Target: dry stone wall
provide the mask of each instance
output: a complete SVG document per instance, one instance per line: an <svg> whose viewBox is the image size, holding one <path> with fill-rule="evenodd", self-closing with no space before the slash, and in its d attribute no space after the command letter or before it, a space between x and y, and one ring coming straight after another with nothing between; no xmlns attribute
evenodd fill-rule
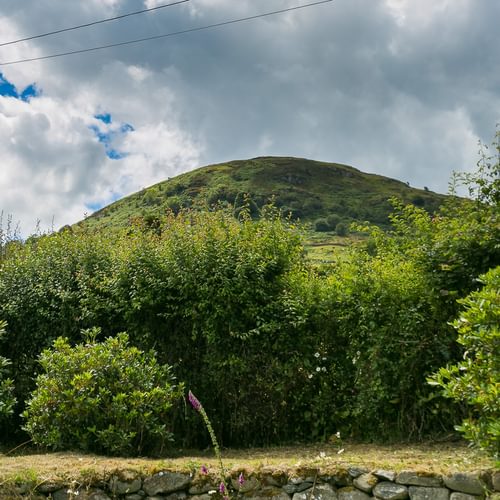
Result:
<svg viewBox="0 0 500 500"><path fill-rule="evenodd" d="M371 498L383 500L470 500L491 499L500 500L500 471L481 471L443 475L406 471L398 472L351 467L326 474L316 469L288 471L264 469L246 476L242 485L238 479L241 470L232 472L229 482L231 499L248 500L367 500ZM84 485L53 482L12 484L0 486L0 499L10 499L23 498L63 500L110 500L114 499L137 500L221 500L216 477L199 473L183 473L164 470L148 476L143 476L138 472L125 470L111 474L109 479Z"/></svg>

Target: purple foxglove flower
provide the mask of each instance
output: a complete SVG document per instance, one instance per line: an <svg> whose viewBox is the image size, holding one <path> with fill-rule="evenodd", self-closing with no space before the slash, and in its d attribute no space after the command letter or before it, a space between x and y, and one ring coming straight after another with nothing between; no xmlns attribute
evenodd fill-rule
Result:
<svg viewBox="0 0 500 500"><path fill-rule="evenodd" d="M240 473L239 477L238 478L238 482L241 487L245 481L245 479L243 473Z"/></svg>
<svg viewBox="0 0 500 500"><path fill-rule="evenodd" d="M205 475L208 474L208 470L206 466L204 465L202 465L201 468L201 473Z"/></svg>
<svg viewBox="0 0 500 500"><path fill-rule="evenodd" d="M219 491L222 495L223 494L226 492L226 488L224 483L222 481L219 486Z"/></svg>
<svg viewBox="0 0 500 500"><path fill-rule="evenodd" d="M197 411L200 411L201 407L201 403L199 401L190 390L188 393L188 399L193 408Z"/></svg>

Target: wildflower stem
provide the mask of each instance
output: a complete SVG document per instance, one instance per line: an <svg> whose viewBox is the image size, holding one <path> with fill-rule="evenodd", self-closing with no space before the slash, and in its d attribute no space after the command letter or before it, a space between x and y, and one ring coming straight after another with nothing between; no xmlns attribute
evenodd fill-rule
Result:
<svg viewBox="0 0 500 500"><path fill-rule="evenodd" d="M199 411L204 421L209 433L212 443L215 455L218 460L219 464L221 480L225 485L225 469L223 464L220 450L216 436L210 421L207 414L202 405L200 405Z"/></svg>
<svg viewBox="0 0 500 500"><path fill-rule="evenodd" d="M227 488L225 482L225 476L226 472L223 464L220 450L217 439L209 418L205 410L200 402L193 393L189 390L188 397L189 401L195 410L200 413L207 428L211 439L215 455L218 460L219 464L220 476L221 481L220 486L220 490L224 495L223 499L227 497Z"/></svg>

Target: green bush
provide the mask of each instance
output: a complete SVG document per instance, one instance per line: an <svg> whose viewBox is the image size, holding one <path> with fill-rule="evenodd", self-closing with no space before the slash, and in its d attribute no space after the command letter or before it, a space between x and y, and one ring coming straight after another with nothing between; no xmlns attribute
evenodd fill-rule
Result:
<svg viewBox="0 0 500 500"><path fill-rule="evenodd" d="M16 399L13 394L14 389L13 382L10 378L5 378L6 373L8 368L11 363L9 360L2 356L0 356L0 421L13 413L14 406L16 403ZM5 332L6 322L0 321L0 340Z"/></svg>
<svg viewBox="0 0 500 500"><path fill-rule="evenodd" d="M17 399L25 402L34 387L33 378L40 370L36 357L59 336L67 337L71 345L82 342L81 330L96 325L111 336L127 330L133 344L144 350L155 347L159 362L173 366L178 377L203 396L206 408L214 418L214 428L224 444L263 444L287 436L291 405L275 407L275 400L287 396L281 389L296 387L303 379L295 379L303 355L315 347L308 345L309 333L297 344L306 312L301 302L300 286L293 284L294 277L304 272L303 251L298 234L279 218L236 221L232 214L221 212L199 213L189 211L163 218L157 231L129 229L125 232L88 233L77 230L36 239L18 249L3 263L0 275L0 316L8 321L5 343L0 344L1 353L12 358ZM204 436L195 420L186 419L178 407L173 414L173 430L189 444L203 444ZM269 369L260 370L264 363Z"/></svg>
<svg viewBox="0 0 500 500"><path fill-rule="evenodd" d="M349 232L349 229L347 224L343 222L341 222L337 224L335 228L335 231L338 236L347 236Z"/></svg>
<svg viewBox="0 0 500 500"><path fill-rule="evenodd" d="M318 232L326 232L331 230L331 228L329 224L326 219L322 218L315 220L315 231Z"/></svg>
<svg viewBox="0 0 500 500"><path fill-rule="evenodd" d="M357 438L368 439L417 439L429 433L449 430L448 419L455 410L442 398L433 397L432 390L426 383L426 377L453 356L453 331L440 321L436 309L436 301L426 277L415 263L393 255L371 257L361 252L355 252L350 259L337 266L333 273L326 277L324 297L325 304L322 309L325 341L336 368L330 383L335 386L343 399L336 402L335 413L343 415L342 430Z"/></svg>
<svg viewBox="0 0 500 500"><path fill-rule="evenodd" d="M468 439L481 448L487 450L498 457L500 453L500 286L500 266L481 277L484 288L459 301L465 308L454 325L458 332L457 342L461 344L465 351L462 361L442 368L429 379L430 384L442 386L444 395L457 401L465 401L470 407L469 417L456 427Z"/></svg>
<svg viewBox="0 0 500 500"><path fill-rule="evenodd" d="M328 225L332 228L334 228L338 225L337 224L341 222L341 217L337 214L333 213L333 214L328 215L327 220Z"/></svg>
<svg viewBox="0 0 500 500"><path fill-rule="evenodd" d="M33 376L40 370L36 360L43 349L48 348L57 337L65 336L73 343L81 341L81 330L97 324L110 334L127 330L120 318L121 314L113 306L110 286L113 279L113 271L123 247L119 236L112 233L106 235L67 231L62 233L34 238L14 251L1 265L0 276L0 316L7 322L5 341L0 344L0 355L8 356L12 363L11 369L15 380L15 390L18 401L25 401L33 388Z"/></svg>
<svg viewBox="0 0 500 500"><path fill-rule="evenodd" d="M252 198L248 193L239 192L236 196L234 200L234 217L241 219L250 218L256 221L260 216L260 209Z"/></svg>
<svg viewBox="0 0 500 500"><path fill-rule="evenodd" d="M124 333L97 343L94 338L100 330L95 329L87 333L87 343L71 347L67 339L58 337L51 349L44 350L39 359L44 372L37 377L36 388L28 402L23 415L26 420L25 430L29 432L34 442L58 450L74 449L112 454L134 455L160 447L172 437L169 427L169 412L174 402L181 394L181 387L176 386L170 368L157 363L153 353L147 354L128 344L128 336Z"/></svg>

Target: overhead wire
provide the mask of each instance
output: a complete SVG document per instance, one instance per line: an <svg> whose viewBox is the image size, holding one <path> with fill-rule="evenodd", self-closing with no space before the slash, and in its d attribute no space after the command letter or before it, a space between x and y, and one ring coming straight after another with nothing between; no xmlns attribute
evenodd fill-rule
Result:
<svg viewBox="0 0 500 500"><path fill-rule="evenodd" d="M174 2L140 10L108 18L74 26L27 37L6 42L0 43L0 47L11 45L30 40L51 36L57 34L80 29L89 27L100 24L117 20L165 8L188 2L190 0L179 0Z"/></svg>
<svg viewBox="0 0 500 500"><path fill-rule="evenodd" d="M217 28L229 25L293 11L331 2L334 0L318 0L318 1L282 9L240 18L230 20L212 24L178 31L120 42L110 44L58 53L49 55L4 62L0 62L0 66L4 66L36 61L44 60L85 53L116 47L140 43L170 37Z"/></svg>

